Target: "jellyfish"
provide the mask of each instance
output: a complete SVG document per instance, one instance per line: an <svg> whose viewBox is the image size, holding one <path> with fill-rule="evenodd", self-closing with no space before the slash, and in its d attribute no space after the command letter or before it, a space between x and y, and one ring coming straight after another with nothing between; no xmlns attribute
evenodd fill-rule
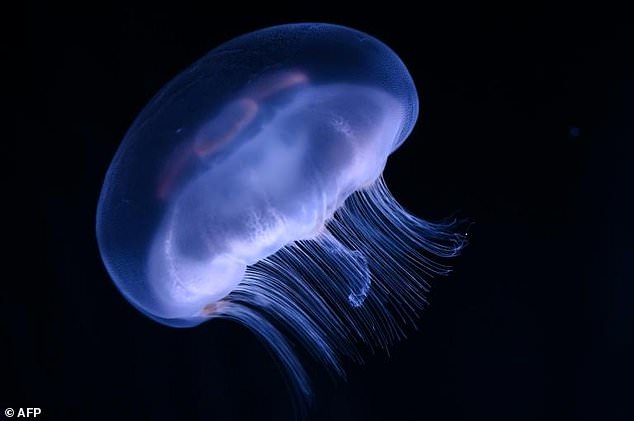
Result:
<svg viewBox="0 0 634 421"><path fill-rule="evenodd" d="M214 318L232 319L250 328L280 360L298 397L311 399L309 379L294 351L294 342L302 343L312 356L336 374L345 375L341 359L362 360L362 349L385 349L405 335L405 327L414 324L424 304L430 277L449 273L447 259L457 255L466 242L458 221L427 222L407 212L392 196L382 176L388 158L409 136L418 116L417 88L404 64L392 50L373 36L343 26L310 23L277 26L242 35L212 50L162 88L142 111L127 132L108 169L98 203L96 227L99 250L110 277L127 300L141 312L160 323L175 327L192 327Z"/></svg>

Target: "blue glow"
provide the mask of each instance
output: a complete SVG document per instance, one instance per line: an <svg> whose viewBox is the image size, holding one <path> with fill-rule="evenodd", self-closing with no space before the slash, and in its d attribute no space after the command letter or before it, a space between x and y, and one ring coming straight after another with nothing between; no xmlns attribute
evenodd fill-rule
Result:
<svg viewBox="0 0 634 421"><path fill-rule="evenodd" d="M193 326L217 316L237 320L252 329L270 346L287 368L296 391L307 397L310 393L307 377L279 327L297 337L316 358L342 376L341 355L360 360L357 344L365 343L374 348L383 348L403 337L403 325L413 323L424 303L428 277L449 272L448 267L431 259L456 256L464 243L464 236L455 232L454 223L432 224L411 215L393 199L381 176L389 155L408 137L418 116L418 100L415 86L404 64L390 48L369 35L345 27L323 24L294 24L265 29L236 38L213 50L165 86L142 111L126 135L109 168L97 208L97 236L102 257L115 284L132 304L151 318L173 327Z"/></svg>

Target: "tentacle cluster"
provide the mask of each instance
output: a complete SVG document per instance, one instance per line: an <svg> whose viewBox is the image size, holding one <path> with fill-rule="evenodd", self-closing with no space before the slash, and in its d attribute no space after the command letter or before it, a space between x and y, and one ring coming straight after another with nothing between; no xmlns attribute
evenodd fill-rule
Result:
<svg viewBox="0 0 634 421"><path fill-rule="evenodd" d="M326 226L323 232L314 239L294 242L271 256L248 268L243 281L226 299L228 304L219 308L215 315L235 319L255 331L272 349L286 367L296 393L310 398L309 382L290 345L277 328L290 332L313 356L338 375L345 376L341 361L342 355L361 363L363 343L373 352L377 349L387 350L389 345L405 337L404 327L414 325L419 312L426 305L425 294L429 289L428 279L436 275L445 275L451 271L445 260L459 254L466 242L466 236L458 232L462 222L455 220L438 223L431 223L410 215L393 197L381 177L372 185L351 195Z"/></svg>

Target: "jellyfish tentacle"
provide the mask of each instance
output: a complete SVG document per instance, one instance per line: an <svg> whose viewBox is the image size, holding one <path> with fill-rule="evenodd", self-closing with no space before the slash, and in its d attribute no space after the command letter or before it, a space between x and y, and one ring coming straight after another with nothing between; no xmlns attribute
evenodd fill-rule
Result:
<svg viewBox="0 0 634 421"><path fill-rule="evenodd" d="M309 379L304 369L292 349L292 347L279 330L270 323L267 319L257 312L245 305L232 301L226 301L223 305L219 307L214 316L236 321L248 328L265 344L269 347L272 353L287 371L290 374L286 377L290 382L290 389L297 394L294 404L298 405L297 409L302 413L306 411L305 404L311 403L312 395Z"/></svg>
<svg viewBox="0 0 634 421"><path fill-rule="evenodd" d="M242 282L228 297L228 301L245 303L251 308L281 323L304 345L315 358L330 368L333 375L346 376L339 361L342 355L359 362L363 361L359 344L363 343L373 351L377 348L388 351L389 345L405 337L404 325L415 325L417 313L426 305L425 295L429 288L427 280L430 276L449 274L449 266L441 261L455 255L466 243L465 236L456 232L461 221L450 221L436 224L414 217L395 201L381 178L364 190L352 194L328 223L324 231L314 239L297 241L283 248L273 255L249 267ZM286 371L292 377L297 375L292 367ZM351 299L359 299L358 306Z"/></svg>
<svg viewBox="0 0 634 421"><path fill-rule="evenodd" d="M316 317L311 315L317 307L325 305L304 282L302 278L293 267L284 261L284 256L274 255L278 257L266 259L248 268L243 280L229 296L231 300L250 304L286 326L301 341L306 344L311 344L308 348L312 355L338 375L344 376L343 369L332 344L329 340L325 329L342 329L338 324L321 324L316 321Z"/></svg>

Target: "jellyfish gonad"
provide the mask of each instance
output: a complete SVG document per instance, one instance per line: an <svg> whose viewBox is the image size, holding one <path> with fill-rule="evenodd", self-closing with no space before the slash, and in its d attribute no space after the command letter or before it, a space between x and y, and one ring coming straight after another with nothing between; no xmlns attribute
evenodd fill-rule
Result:
<svg viewBox="0 0 634 421"><path fill-rule="evenodd" d="M213 50L165 86L143 110L125 136L107 172L97 210L97 236L101 254L112 280L129 302L152 319L170 326L189 327L217 317L235 320L249 327L271 348L287 368L292 385L300 396L310 397L308 378L289 344L288 334L305 345L312 355L335 372L343 375L342 355L360 361L360 344L383 349L404 336L404 326L414 323L425 302L428 278L450 271L445 259L457 255L465 243L455 221L431 223L413 216L395 201L381 176L388 158L410 134L418 114L418 96L411 76L397 55L379 40L350 28L326 24L291 24L264 29L236 38Z"/></svg>

